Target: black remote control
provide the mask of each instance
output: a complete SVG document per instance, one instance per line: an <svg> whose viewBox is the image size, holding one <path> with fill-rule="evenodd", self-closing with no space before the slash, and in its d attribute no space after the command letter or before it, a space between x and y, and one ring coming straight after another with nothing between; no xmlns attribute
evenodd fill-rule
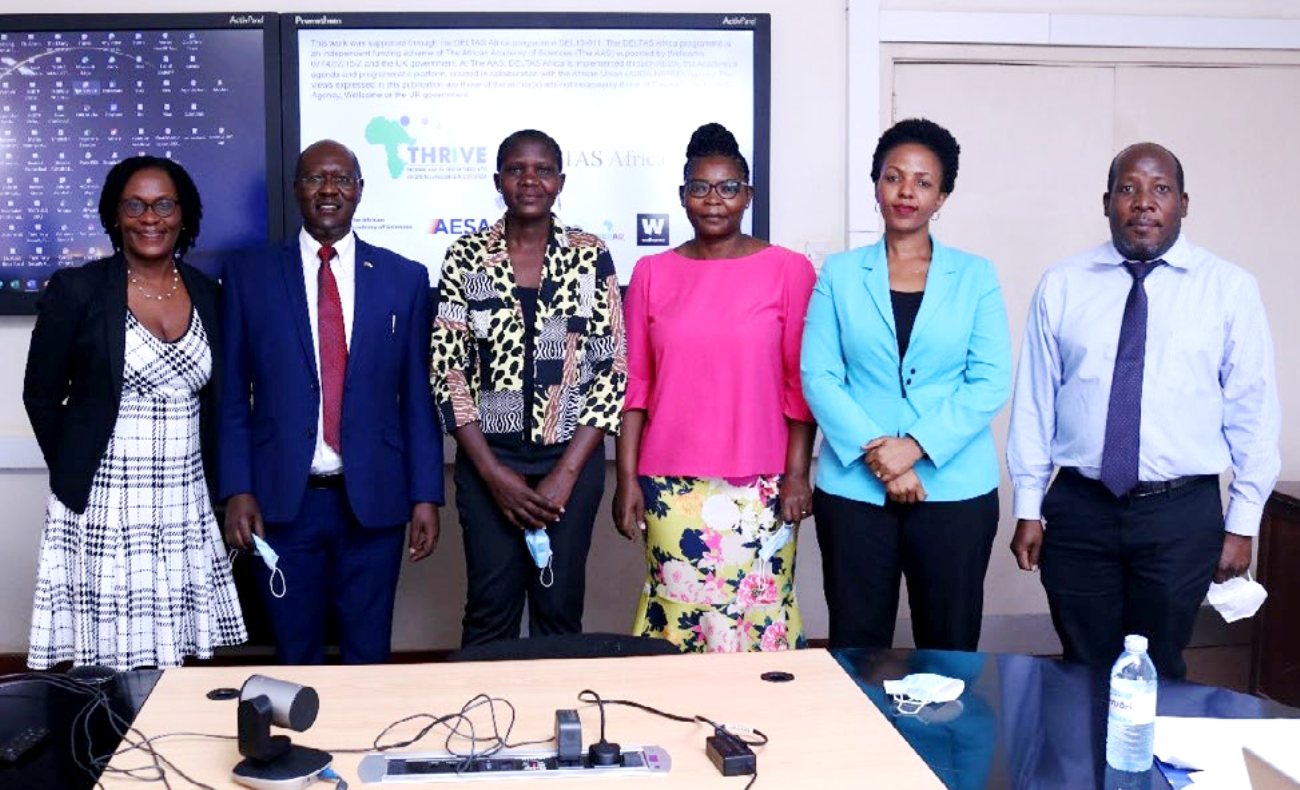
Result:
<svg viewBox="0 0 1300 790"><path fill-rule="evenodd" d="M42 741L49 732L47 728L40 726L30 726L24 728L0 741L0 762L7 763L13 763Z"/></svg>

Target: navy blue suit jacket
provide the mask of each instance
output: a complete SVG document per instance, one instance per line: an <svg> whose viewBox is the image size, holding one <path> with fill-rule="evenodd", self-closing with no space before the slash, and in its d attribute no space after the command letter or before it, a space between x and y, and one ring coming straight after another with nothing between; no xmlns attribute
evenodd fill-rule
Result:
<svg viewBox="0 0 1300 790"><path fill-rule="evenodd" d="M223 499L238 493L254 493L265 521L285 523L296 519L305 493L316 439L321 393L297 234L283 246L230 261L224 271L225 374L221 404L218 494ZM354 307L342 409L341 445L348 498L357 520L366 527L385 527L407 523L414 503L443 501L442 446L428 377L432 311L427 272L420 264L357 239Z"/></svg>

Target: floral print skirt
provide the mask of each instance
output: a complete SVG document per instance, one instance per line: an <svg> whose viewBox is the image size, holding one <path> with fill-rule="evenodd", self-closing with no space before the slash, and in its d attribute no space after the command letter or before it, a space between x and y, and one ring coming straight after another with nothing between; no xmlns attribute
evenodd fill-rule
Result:
<svg viewBox="0 0 1300 790"><path fill-rule="evenodd" d="M770 651L804 647L806 642L794 590L796 531L780 522L778 493L781 476L767 475L740 481L717 478L640 476L645 505L648 576L638 607L633 633L667 639L686 652Z"/></svg>

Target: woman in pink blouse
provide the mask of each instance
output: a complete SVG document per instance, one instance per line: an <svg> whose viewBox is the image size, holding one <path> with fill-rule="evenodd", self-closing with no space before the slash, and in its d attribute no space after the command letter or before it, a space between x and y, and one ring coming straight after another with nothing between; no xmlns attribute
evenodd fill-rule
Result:
<svg viewBox="0 0 1300 790"><path fill-rule="evenodd" d="M794 592L795 528L811 511L809 464L815 427L799 381L799 354L805 313L816 277L806 257L741 233L741 222L752 196L748 166L732 134L717 123L697 128L688 146L681 200L696 236L675 249L641 259L634 270L625 303L629 377L617 455L618 480L614 504L616 528L630 540L645 534L648 572L633 632L668 639L685 651L777 650L803 646L805 639Z"/></svg>

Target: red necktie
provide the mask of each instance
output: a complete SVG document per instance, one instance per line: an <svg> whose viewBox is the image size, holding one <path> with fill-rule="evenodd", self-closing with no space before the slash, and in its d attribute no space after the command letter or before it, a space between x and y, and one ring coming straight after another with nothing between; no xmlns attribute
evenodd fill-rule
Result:
<svg viewBox="0 0 1300 790"><path fill-rule="evenodd" d="M322 422L325 442L336 452L341 452L341 407L348 352L340 296L336 279L328 262L337 254L331 245L323 245L318 252L321 263L318 276L318 328L320 367Z"/></svg>

